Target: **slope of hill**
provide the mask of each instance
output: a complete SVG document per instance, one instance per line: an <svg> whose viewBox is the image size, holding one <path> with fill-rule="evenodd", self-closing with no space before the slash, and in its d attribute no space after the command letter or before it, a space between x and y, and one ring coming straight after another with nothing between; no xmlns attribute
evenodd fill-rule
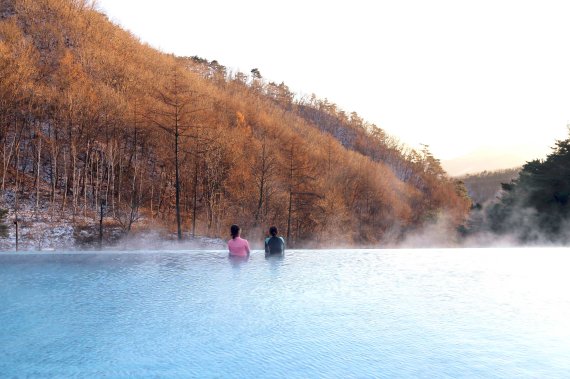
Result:
<svg viewBox="0 0 570 379"><path fill-rule="evenodd" d="M449 178L427 148L419 152L401 146L380 129L361 120L355 112L348 116L329 101L297 99L284 84L266 83L257 69L248 74L228 72L219 62L164 54L140 43L134 36L116 26L85 0L1 0L0 5L0 129L3 204L15 215L24 202L40 213L53 213L96 225L104 203L105 219L127 233L144 225L158 225L171 230L179 224L178 234L225 236L231 223L239 223L250 238L261 239L263 228L274 223L288 237L290 246L302 244L373 244L395 238L444 212L457 224L462 223L470 203L461 184Z"/></svg>
<svg viewBox="0 0 570 379"><path fill-rule="evenodd" d="M497 239L520 244L538 246L547 246L552 245L567 246L570 239L568 228L570 217L570 138L556 141L551 153L547 155L545 159L538 159L528 162L519 169L492 174L493 173L482 174L475 178L475 183L487 184L485 178L494 179L495 186L499 176L503 184L501 192L493 201L489 201L472 213L466 225L465 235L480 240ZM514 179L508 181L509 176Z"/></svg>
<svg viewBox="0 0 570 379"><path fill-rule="evenodd" d="M483 204L496 198L502 187L501 186L502 183L509 183L518 177L521 168L513 168L511 169L493 171L484 171L479 173L466 175L460 178L467 188L469 195L475 203Z"/></svg>

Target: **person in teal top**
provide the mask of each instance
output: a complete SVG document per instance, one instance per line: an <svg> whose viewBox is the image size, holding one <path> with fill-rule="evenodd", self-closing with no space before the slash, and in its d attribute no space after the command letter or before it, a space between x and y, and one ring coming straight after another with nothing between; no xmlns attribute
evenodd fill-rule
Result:
<svg viewBox="0 0 570 379"><path fill-rule="evenodd" d="M278 232L276 227L273 226L269 228L270 237L265 239L265 251L266 255L283 255L285 251L285 242L283 237L278 237L277 234Z"/></svg>

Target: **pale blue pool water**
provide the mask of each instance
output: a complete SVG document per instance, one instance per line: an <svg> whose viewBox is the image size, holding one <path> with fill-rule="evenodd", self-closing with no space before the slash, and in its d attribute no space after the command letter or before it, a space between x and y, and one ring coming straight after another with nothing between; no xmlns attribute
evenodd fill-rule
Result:
<svg viewBox="0 0 570 379"><path fill-rule="evenodd" d="M0 377L187 378L569 378L570 370L570 251L566 249L472 249L464 250L340 250L290 251L284 259L267 259L257 251L248 262L230 261L222 251L150 251L140 252L0 254Z"/></svg>

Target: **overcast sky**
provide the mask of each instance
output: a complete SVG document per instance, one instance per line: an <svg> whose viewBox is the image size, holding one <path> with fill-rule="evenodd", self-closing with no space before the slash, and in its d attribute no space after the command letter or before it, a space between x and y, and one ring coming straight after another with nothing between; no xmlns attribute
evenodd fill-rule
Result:
<svg viewBox="0 0 570 379"><path fill-rule="evenodd" d="M535 158L544 158L556 139L565 139L568 134L566 126L570 121L570 1L480 0L375 0L328 1L312 0L219 0L215 1L145 0L98 0L99 8L115 22L158 49L178 55L196 55L246 73L257 67L266 81L284 82L297 94L315 94L321 98L327 98L349 113L355 111L366 120L376 124L412 147L427 143L435 156L441 159L450 173L512 167ZM467 155L471 157L469 170L453 166L453 161Z"/></svg>

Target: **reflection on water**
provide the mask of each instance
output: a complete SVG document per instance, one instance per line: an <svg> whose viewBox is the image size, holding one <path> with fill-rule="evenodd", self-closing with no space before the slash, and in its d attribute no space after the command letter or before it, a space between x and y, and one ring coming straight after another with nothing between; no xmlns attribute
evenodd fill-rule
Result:
<svg viewBox="0 0 570 379"><path fill-rule="evenodd" d="M570 370L570 277L567 273L570 257L568 249L454 249L446 250L291 250L283 257L254 252L248 260L229 258L226 251L168 251L53 254L0 254L0 376L13 377L226 377L483 377L564 378Z"/></svg>
<svg viewBox="0 0 570 379"><path fill-rule="evenodd" d="M249 261L249 256L241 256L229 255L228 253L228 259L232 265L232 266L237 267L238 267L243 264L244 264Z"/></svg>

